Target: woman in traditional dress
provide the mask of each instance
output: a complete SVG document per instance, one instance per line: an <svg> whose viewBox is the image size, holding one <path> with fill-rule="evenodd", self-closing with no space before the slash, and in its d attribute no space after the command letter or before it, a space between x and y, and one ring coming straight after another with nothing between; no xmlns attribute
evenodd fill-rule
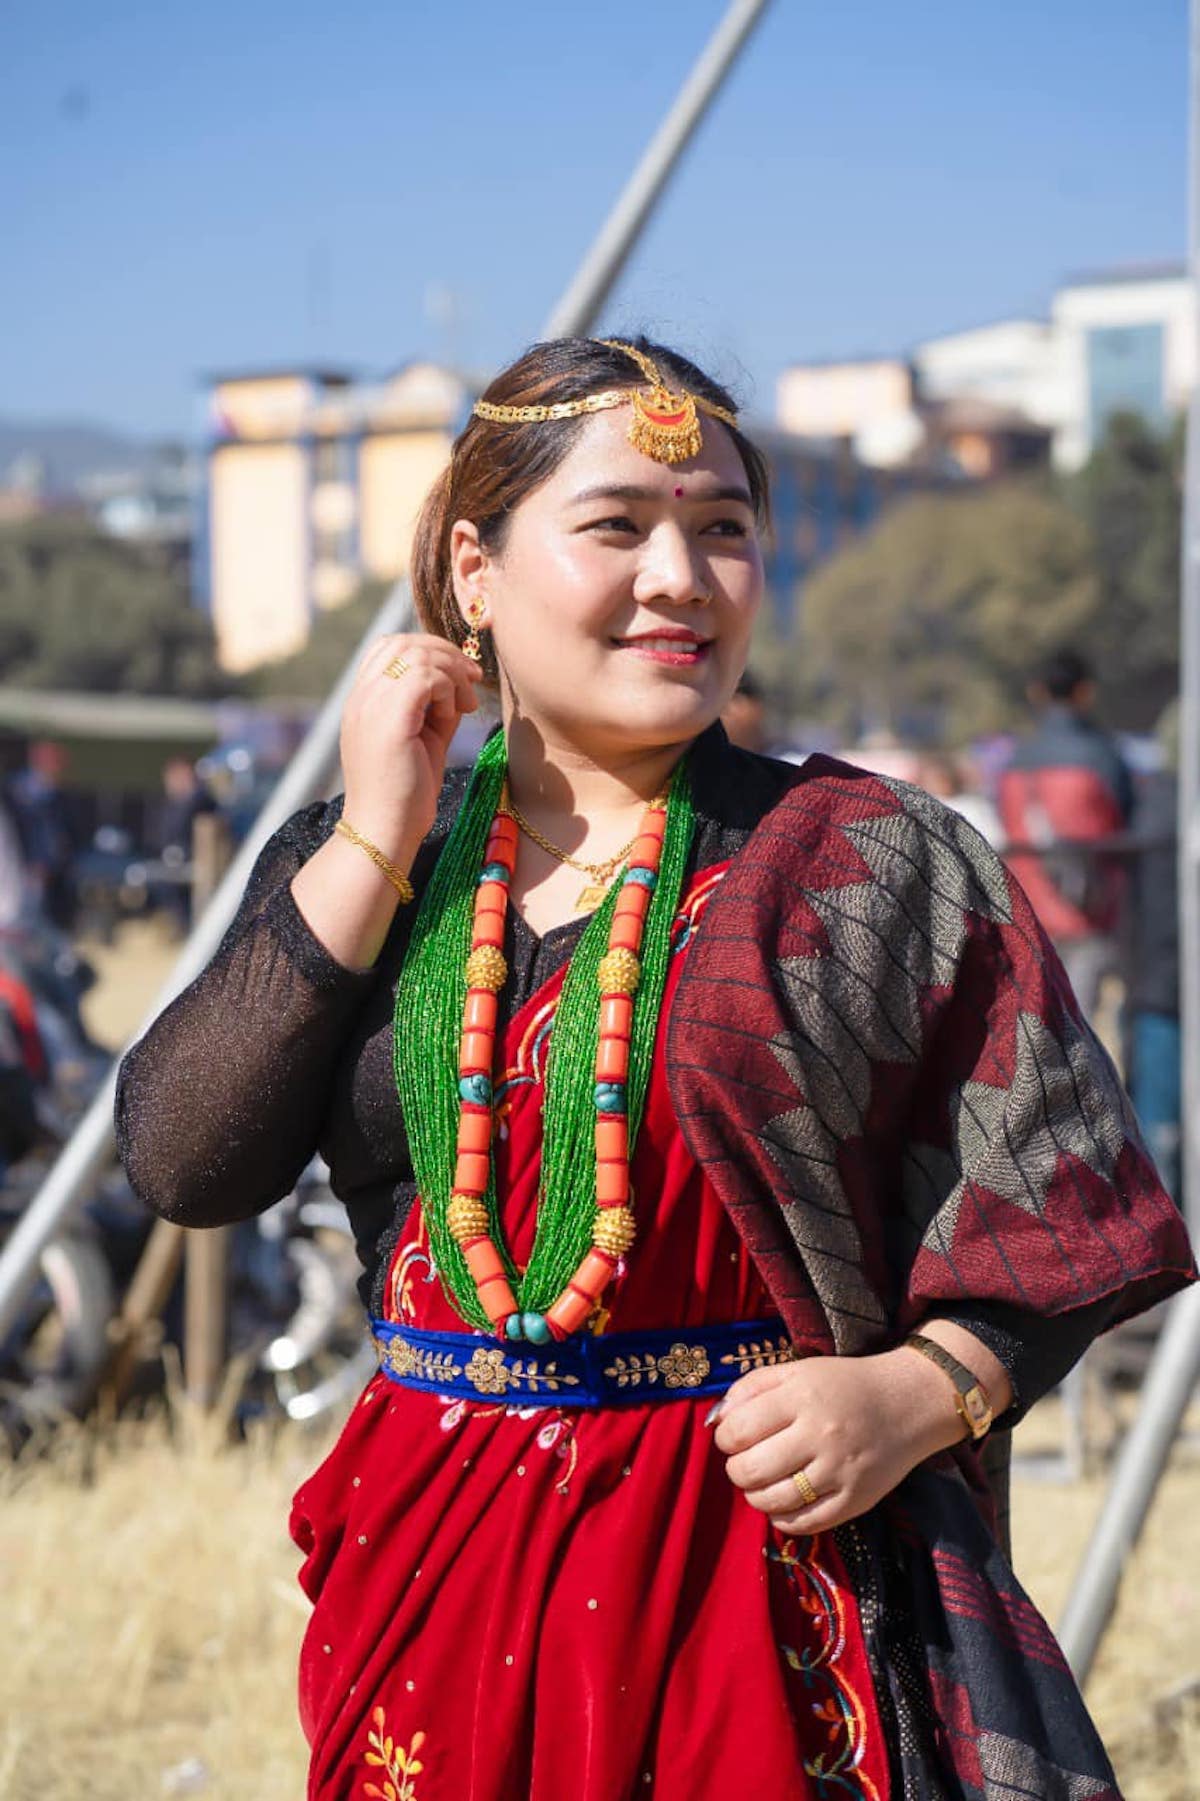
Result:
<svg viewBox="0 0 1200 1801"><path fill-rule="evenodd" d="M1191 1255L1117 1084L1020 892L976 833L920 792L819 757L798 768L733 749L716 721L742 674L761 590L767 473L722 387L662 345L572 339L538 345L493 382L458 441L418 525L412 580L425 631L385 638L365 656L343 718L344 797L302 810L268 843L219 955L126 1058L118 1103L119 1140L134 1187L163 1215L192 1226L234 1222L272 1204L319 1148L353 1220L380 1363L331 1454L296 1496L292 1524L313 1609L299 1672L312 1801L583 1801L1116 1795L1111 1770L1058 1650L1001 1551L983 1452L1109 1325L1185 1282ZM484 683L498 689L501 723L470 773L444 774L448 747Z"/></svg>

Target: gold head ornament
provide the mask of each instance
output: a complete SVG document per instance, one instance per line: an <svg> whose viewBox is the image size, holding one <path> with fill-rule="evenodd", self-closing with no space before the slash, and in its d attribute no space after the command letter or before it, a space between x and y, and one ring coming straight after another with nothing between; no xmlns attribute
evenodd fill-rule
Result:
<svg viewBox="0 0 1200 1801"><path fill-rule="evenodd" d="M564 402L524 405L507 405L478 400L472 409L476 417L495 423L510 424L566 419L628 405L633 409L628 435L630 443L640 452L661 463L674 464L696 457L703 446L699 412L736 427L737 414L685 389L675 392L666 385L655 362L636 347L618 340L601 340L606 346L621 351L635 362L647 380L647 386L606 390Z"/></svg>

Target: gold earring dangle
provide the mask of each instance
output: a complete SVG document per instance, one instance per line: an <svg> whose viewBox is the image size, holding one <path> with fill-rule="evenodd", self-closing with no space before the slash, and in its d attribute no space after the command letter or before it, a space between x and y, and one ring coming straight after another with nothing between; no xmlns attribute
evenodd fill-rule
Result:
<svg viewBox="0 0 1200 1801"><path fill-rule="evenodd" d="M483 617L483 603L476 599L468 603L467 614L469 630L463 646L464 654L478 665L482 664L482 648L479 628Z"/></svg>

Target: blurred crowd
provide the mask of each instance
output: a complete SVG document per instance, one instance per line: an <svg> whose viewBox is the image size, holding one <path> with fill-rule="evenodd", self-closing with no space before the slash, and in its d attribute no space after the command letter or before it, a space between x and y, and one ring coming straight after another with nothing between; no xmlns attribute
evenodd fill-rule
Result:
<svg viewBox="0 0 1200 1801"><path fill-rule="evenodd" d="M1001 853L1023 886L1063 962L1083 1011L1096 1023L1119 1064L1166 1184L1180 1195L1180 1115L1179 943L1176 893L1177 713L1172 705L1151 742L1118 742L1097 717L1095 674L1079 652L1063 648L1030 673L1028 731L1008 742L983 742L955 753L877 739L832 748L847 761L886 776L914 782L958 812ZM163 761L158 799L143 809L140 842L117 830L81 831L62 745L40 739L27 745L23 765L0 780L0 1092L6 1065L31 1059L30 1035L14 1017L12 971L82 935L109 935L124 912L154 912L177 937L190 925L194 838L198 819L219 814L235 843L250 825L269 776L237 748L196 761L177 754ZM773 731L767 693L748 672L723 716L729 736L745 747L800 763L813 747ZM458 747L469 761L475 740Z"/></svg>
<svg viewBox="0 0 1200 1801"><path fill-rule="evenodd" d="M959 813L998 850L1022 885L1059 955L1081 1006L1115 1055L1166 1185L1179 1199L1181 1074L1176 832L1178 745L1178 703L1167 708L1151 741L1120 742L1097 717L1095 672L1080 652L1063 647L1029 673L1027 732L1011 741L983 743L957 753L909 747L886 738L833 749L848 762L922 787ZM773 738L766 692L748 673L723 718L734 742L799 763L813 747Z"/></svg>
<svg viewBox="0 0 1200 1801"><path fill-rule="evenodd" d="M197 820L220 806L200 767L184 756L168 756L160 771L161 794L144 810L145 830L136 844L128 832L107 826L89 831L77 784L72 784L65 747L52 740L34 740L25 747L23 761L0 779L0 1179L36 1145L61 1137L104 1073L108 1058L87 1032L82 1001L96 977L83 944L90 936L111 937L122 914L156 914L175 937L182 937L190 925L194 838ZM5 1195L0 1193L0 1230L6 1221Z"/></svg>

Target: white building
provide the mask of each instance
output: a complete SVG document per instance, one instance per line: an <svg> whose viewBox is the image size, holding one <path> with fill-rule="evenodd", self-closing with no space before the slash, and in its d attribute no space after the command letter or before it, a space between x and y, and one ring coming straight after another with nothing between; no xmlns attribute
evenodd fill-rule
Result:
<svg viewBox="0 0 1200 1801"><path fill-rule="evenodd" d="M1057 342L1058 378L1066 402L1055 436L1055 462L1064 469L1078 468L1087 458L1107 419L1116 411L1137 411L1153 423L1166 424L1186 408L1197 365L1195 294L1184 270L1172 268L1084 278L1059 289L1052 304L1052 328Z"/></svg>
<svg viewBox="0 0 1200 1801"><path fill-rule="evenodd" d="M778 423L801 436L849 438L865 461L886 466L906 461L919 451L923 430L941 409L971 401L1012 423L1021 419L1050 432L1054 466L1069 471L1083 465L1113 413L1129 410L1162 425L1184 409L1196 372L1195 303L1190 280L1180 267L1113 272L1074 280L1055 292L1049 320L1014 318L920 342L909 358L795 365L780 376L777 400Z"/></svg>
<svg viewBox="0 0 1200 1801"><path fill-rule="evenodd" d="M970 399L1016 410L1037 424L1057 429L1064 413L1065 399L1058 371L1057 347L1053 327L1047 322L1031 319L1014 319L934 338L917 345L913 358L920 398L931 401Z"/></svg>

